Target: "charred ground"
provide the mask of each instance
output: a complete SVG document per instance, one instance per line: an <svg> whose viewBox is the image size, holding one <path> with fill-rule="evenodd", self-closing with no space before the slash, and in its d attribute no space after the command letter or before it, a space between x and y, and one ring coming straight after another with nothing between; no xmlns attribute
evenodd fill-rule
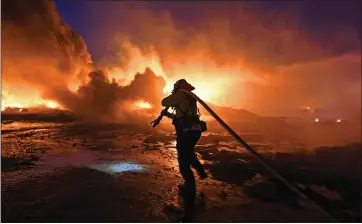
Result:
<svg viewBox="0 0 362 224"><path fill-rule="evenodd" d="M174 141L175 136L169 132L157 131L148 127L110 123L85 123L71 119L66 122L62 120L38 120L2 120L2 221L17 222L142 222L162 222L177 221L182 211L179 206L176 187L181 180L178 170ZM198 183L198 214L195 221L206 222L302 222L316 222L329 221L316 211L308 208L308 204L299 199L272 175L268 172L227 134L218 132L204 134L195 150L213 177ZM327 210L341 221L360 221L360 170L356 169L361 163L361 143L337 147L322 147L312 149L294 139L286 139L282 142L274 141L261 132L240 131L241 136L247 141L286 177ZM135 172L129 171L111 174L90 168L93 164L131 162L147 167L144 172Z"/></svg>

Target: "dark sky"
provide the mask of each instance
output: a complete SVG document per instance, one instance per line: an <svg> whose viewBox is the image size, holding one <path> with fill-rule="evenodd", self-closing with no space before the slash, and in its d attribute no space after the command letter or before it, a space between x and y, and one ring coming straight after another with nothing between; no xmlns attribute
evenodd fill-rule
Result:
<svg viewBox="0 0 362 224"><path fill-rule="evenodd" d="M278 17L290 14L295 15L294 19L297 19L298 28L307 33L311 38L321 44L332 35L334 35L337 29L341 27L350 27L360 39L361 35L361 23L360 17L361 5L359 0L337 0L325 1L306 0L304 1L277 1L245 2L241 1L221 2L175 2L153 1L148 4L147 8L156 15L166 11L170 13L174 23L185 23L195 28L209 18L211 12L214 17L232 17L236 15L242 17L237 9L247 6L247 11L257 14L263 15L271 13ZM123 23L128 23L122 17L116 14L123 14L132 15L132 9L128 9L121 1L76 1L58 0L56 3L57 9L65 22L67 23L83 36L93 57L96 61L104 56L106 48L98 43L98 38L94 37L101 34L104 30L103 27L109 27L108 23L112 23L122 27ZM354 49L359 51L360 44L344 43L343 46L336 46L335 52L348 51ZM255 25L251 23L250 26Z"/></svg>

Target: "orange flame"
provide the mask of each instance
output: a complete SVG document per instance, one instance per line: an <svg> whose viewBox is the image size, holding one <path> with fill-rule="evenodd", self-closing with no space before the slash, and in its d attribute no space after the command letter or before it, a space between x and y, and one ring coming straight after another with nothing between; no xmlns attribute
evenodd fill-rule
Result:
<svg viewBox="0 0 362 224"><path fill-rule="evenodd" d="M135 104L135 106L141 109L151 109L152 107L152 105L147 102L143 101L137 101Z"/></svg>
<svg viewBox="0 0 362 224"><path fill-rule="evenodd" d="M38 95L37 94L31 95L22 95L24 94L19 95L9 94L5 91L3 93L4 97L2 99L1 106L1 110L4 111L6 107L7 108L18 108L23 109L21 108L38 107L45 107L49 108L54 109L58 108L61 109L60 105L56 102L51 100L47 100L42 98Z"/></svg>
<svg viewBox="0 0 362 224"><path fill-rule="evenodd" d="M174 83L179 79L184 78L196 88L193 92L204 100L222 106L231 106L228 104L235 104L235 102L242 102L244 95L242 85L245 80L253 77L247 70L240 68L240 63L222 65L218 64L211 58L199 55L194 52L185 52L185 55L177 54L173 55L166 64L171 66L165 67L156 51L152 48L146 53L137 46L126 40L122 46L129 56L126 63L118 66L103 68L107 72L110 79L114 79L119 84L124 86L129 84L133 81L135 73L143 73L146 68L150 68L156 75L161 77L167 82L163 90L165 96L171 93ZM2 110L7 107L17 107L22 108L38 106L44 106L50 108L54 108L67 109L61 107L57 102L51 101L42 98L38 87L29 83L18 84L4 83L2 102ZM74 92L81 84L80 80L75 79L68 79L68 88ZM140 109L151 109L152 105L146 102L139 101L133 106ZM234 90L234 97L227 97L226 88ZM238 87L235 88L237 82ZM7 92L12 94L6 94Z"/></svg>
<svg viewBox="0 0 362 224"><path fill-rule="evenodd" d="M171 67L164 67L158 54L151 48L147 54L145 53L137 46L126 40L122 45L122 47L129 55L127 66L108 68L109 76L111 79L115 79L120 85L127 85L132 81L135 73L143 73L148 66L156 75L161 77L166 81L166 85L163 90L165 96L171 93L174 83L178 80L184 78L196 88L193 92L202 99L219 105L235 104L228 101L232 100L236 100L225 97L225 88L230 88L230 85L235 83L242 84L242 82L248 79L254 79L254 77L250 74L248 69L241 69L239 63L221 66L211 59L204 58L190 52L187 56L183 55L173 55L170 60ZM243 95L242 92L243 88L241 87L237 89L238 103ZM183 63L179 63L180 60L185 62Z"/></svg>

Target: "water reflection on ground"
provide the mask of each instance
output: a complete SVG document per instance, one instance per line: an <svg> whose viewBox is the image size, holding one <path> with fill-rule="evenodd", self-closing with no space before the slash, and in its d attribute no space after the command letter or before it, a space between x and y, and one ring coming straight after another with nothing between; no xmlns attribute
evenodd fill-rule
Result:
<svg viewBox="0 0 362 224"><path fill-rule="evenodd" d="M2 125L2 178L4 211L3 216L5 221L75 221L150 222L163 222L177 219L182 212L177 194L177 185L182 182L178 169L175 134L159 134L151 130L141 130L116 124L90 125L75 123L40 123L11 122ZM230 136L225 133L204 133L196 148L196 153L211 175L210 179L197 181L198 197L204 204L196 220L202 222L265 222L297 221L314 222L325 221L323 216L308 207L304 202L299 200L279 183L241 146ZM309 149L294 140L287 140L275 142L267 140L258 133L241 133L242 137L290 180L334 214L343 220L359 220L360 202L356 196L360 191L356 170L346 165L339 167L316 158L316 150ZM73 204L75 199L79 199L79 203L71 208L63 205ZM325 151L321 150L321 158L327 158ZM348 159L350 164L357 154ZM335 161L342 156L333 156Z"/></svg>

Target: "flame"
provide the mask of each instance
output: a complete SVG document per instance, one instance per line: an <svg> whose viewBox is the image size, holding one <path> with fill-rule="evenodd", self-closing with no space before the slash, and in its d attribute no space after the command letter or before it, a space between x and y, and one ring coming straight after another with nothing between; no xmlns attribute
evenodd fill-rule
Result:
<svg viewBox="0 0 362 224"><path fill-rule="evenodd" d="M247 68L240 68L240 62L230 65L219 65L212 60L191 52L186 55L173 55L168 63L173 66L164 67L157 52L151 47L146 54L137 46L126 40L121 46L129 54L127 65L107 69L109 78L114 79L121 85L127 85L133 80L135 73L143 73L148 66L156 75L161 77L166 81L166 85L163 90L165 96L172 92L174 83L180 79L185 79L195 87L194 93L204 100L210 102L223 106L228 106L228 104L236 104L235 100L240 104L241 97L244 96L242 86L238 86L237 91L237 98L226 97L225 89L230 88L235 83L242 85L242 82L248 79L255 79L255 76L251 75ZM183 63L178 62L183 61Z"/></svg>
<svg viewBox="0 0 362 224"><path fill-rule="evenodd" d="M0 110L4 111L6 107L7 108L20 108L21 110L25 108L36 107L44 107L52 109L61 108L58 103L54 102L56 101L46 100L42 100L35 103L30 102L25 104L15 103L2 103L2 109Z"/></svg>
<svg viewBox="0 0 362 224"><path fill-rule="evenodd" d="M4 107L10 107L19 108L23 108L23 105L18 103L13 103L15 104L11 104L7 106Z"/></svg>
<svg viewBox="0 0 362 224"><path fill-rule="evenodd" d="M152 107L152 105L147 102L143 101L137 101L135 104L135 106L141 109L151 109Z"/></svg>
<svg viewBox="0 0 362 224"><path fill-rule="evenodd" d="M103 68L108 73L108 78L113 79L120 85L124 86L130 84L134 79L135 74L144 72L146 68L150 68L156 75L162 77L166 82L163 92L165 97L172 92L174 83L178 80L184 78L195 87L194 93L205 101L224 106L237 103L238 105L242 104L244 94L242 85L244 80L254 77L246 69L240 67L240 63L236 62L233 64L222 65L218 64L211 58L201 55L201 56L194 52L185 52L179 55L177 53L168 59L167 63L161 63L161 59L155 50L151 48L146 51L126 40L122 46L127 52L127 61L120 57L122 63L116 66ZM57 108L64 109L56 102L42 98L41 88L30 83L4 83L2 96L2 110L7 107L12 107L25 108L37 106L44 106L48 108ZM75 92L82 82L75 77L67 81L69 90ZM151 109L152 105L147 102L139 101L134 104L134 109ZM234 97L230 97L230 90L233 90Z"/></svg>
<svg viewBox="0 0 362 224"><path fill-rule="evenodd" d="M1 106L1 110L4 111L6 107L7 108L21 108L19 109L34 107L45 107L53 109L59 108L63 108L56 102L51 100L42 99L41 97L30 95L12 95L4 93L2 94L6 96L2 98Z"/></svg>
<svg viewBox="0 0 362 224"><path fill-rule="evenodd" d="M230 78L226 78L227 74L221 72L219 73L214 71L215 75L209 75L214 78L211 78L207 80L202 77L207 77L208 75L203 73L199 73L191 71L180 72L180 74L200 74L193 76L189 76L185 79L195 87L194 93L203 100L210 102L215 102L221 105L223 104L221 100L222 92L225 91L225 87L232 82ZM174 84L178 79L172 80L167 80L167 84L163 91L166 96L171 93L173 89ZM178 75L179 79L184 78Z"/></svg>
<svg viewBox="0 0 362 224"><path fill-rule="evenodd" d="M58 103L52 100L41 98L41 90L35 86L25 83L20 83L17 85L13 85L4 83L2 91L1 104L2 112L6 108L17 108L24 109L22 108L40 107L44 107L54 109L56 108L63 109Z"/></svg>
<svg viewBox="0 0 362 224"><path fill-rule="evenodd" d="M319 121L319 119L317 118L314 120L317 124Z"/></svg>
<svg viewBox="0 0 362 224"><path fill-rule="evenodd" d="M46 107L54 109L60 106L55 102L53 101L46 101L45 104Z"/></svg>
<svg viewBox="0 0 362 224"><path fill-rule="evenodd" d="M341 122L341 119L337 119L336 122L339 123Z"/></svg>

